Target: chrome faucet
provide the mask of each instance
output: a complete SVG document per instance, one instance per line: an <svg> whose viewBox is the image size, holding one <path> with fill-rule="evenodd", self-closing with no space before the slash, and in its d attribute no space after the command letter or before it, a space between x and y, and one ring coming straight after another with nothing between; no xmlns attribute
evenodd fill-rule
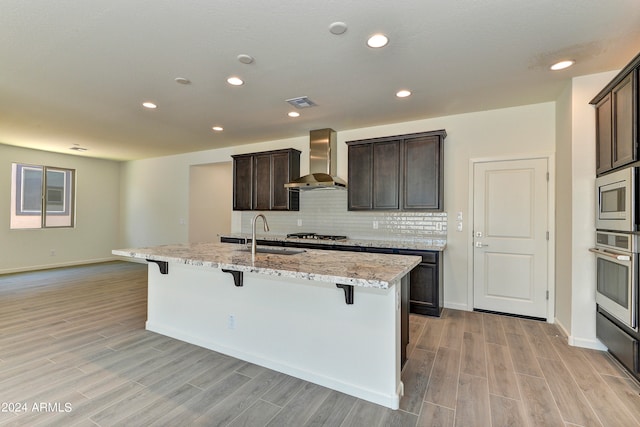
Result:
<svg viewBox="0 0 640 427"><path fill-rule="evenodd" d="M256 251L256 221L260 216L263 220L264 226L264 231L268 233L269 229L268 224L266 218L263 214L257 214L252 220L252 236L251 251L252 257L255 257Z"/></svg>

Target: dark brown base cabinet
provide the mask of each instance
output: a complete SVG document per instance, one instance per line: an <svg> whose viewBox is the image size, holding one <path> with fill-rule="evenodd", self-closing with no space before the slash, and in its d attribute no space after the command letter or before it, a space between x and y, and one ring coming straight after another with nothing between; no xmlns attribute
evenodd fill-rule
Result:
<svg viewBox="0 0 640 427"><path fill-rule="evenodd" d="M295 211L299 210L299 193L287 190L283 185L300 176L300 151L293 149L286 149L273 151L236 155L232 156L233 160L233 210L286 210Z"/></svg>
<svg viewBox="0 0 640 427"><path fill-rule="evenodd" d="M438 252L412 251L398 250L399 254L422 256L423 261L411 271L410 282L409 311L413 313L440 317L443 307L443 271L441 263L442 254Z"/></svg>

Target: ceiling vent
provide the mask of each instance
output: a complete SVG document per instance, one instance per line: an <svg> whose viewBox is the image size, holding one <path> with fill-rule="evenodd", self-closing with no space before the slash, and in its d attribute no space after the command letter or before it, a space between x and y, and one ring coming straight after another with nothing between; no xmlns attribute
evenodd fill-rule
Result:
<svg viewBox="0 0 640 427"><path fill-rule="evenodd" d="M312 107L317 106L317 104L312 101L311 101L308 97L304 96L302 97L292 98L285 101L287 102L296 108L300 109Z"/></svg>

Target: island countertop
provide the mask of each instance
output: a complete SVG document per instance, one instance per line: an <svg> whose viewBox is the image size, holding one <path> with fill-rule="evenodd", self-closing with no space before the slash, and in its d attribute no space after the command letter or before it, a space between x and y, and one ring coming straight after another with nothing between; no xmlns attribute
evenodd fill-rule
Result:
<svg viewBox="0 0 640 427"><path fill-rule="evenodd" d="M286 277L357 286L386 289L398 281L422 261L420 256L379 254L355 252L342 252L305 249L304 252L292 255L257 253L254 260L244 246L208 242L206 243L175 244L141 248L119 249L111 251L114 255L131 258L231 270L275 276Z"/></svg>

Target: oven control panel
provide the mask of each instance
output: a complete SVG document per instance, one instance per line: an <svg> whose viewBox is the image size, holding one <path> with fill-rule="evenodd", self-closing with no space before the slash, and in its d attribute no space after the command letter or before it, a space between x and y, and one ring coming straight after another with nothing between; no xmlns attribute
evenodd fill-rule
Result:
<svg viewBox="0 0 640 427"><path fill-rule="evenodd" d="M623 250L621 251L636 253L638 248L638 235L632 234L616 233L610 232L596 231L596 244L600 247L606 247L614 249Z"/></svg>

